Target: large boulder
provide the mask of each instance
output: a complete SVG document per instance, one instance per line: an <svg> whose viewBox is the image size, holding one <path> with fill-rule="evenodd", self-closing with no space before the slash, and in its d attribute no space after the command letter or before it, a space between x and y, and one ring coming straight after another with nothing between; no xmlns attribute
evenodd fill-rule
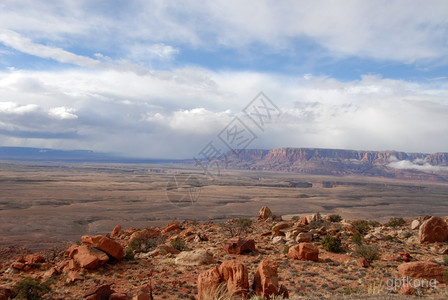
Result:
<svg viewBox="0 0 448 300"><path fill-rule="evenodd" d="M248 272L246 264L233 260L229 260L224 262L220 265L219 270L223 281L227 282L227 289L229 293L230 297L238 296L244 298L247 296L249 287Z"/></svg>
<svg viewBox="0 0 448 300"><path fill-rule="evenodd" d="M214 263L214 258L212 253L205 249L200 249L196 250L190 251L185 251L178 254L175 260L175 265L191 266L208 265Z"/></svg>
<svg viewBox="0 0 448 300"><path fill-rule="evenodd" d="M198 277L198 300L212 299L217 289L222 285L227 294L225 299L232 298L236 296L243 299L247 298L249 286L247 266L244 263L233 260L224 261L219 267L215 266L208 270L202 273Z"/></svg>
<svg viewBox="0 0 448 300"><path fill-rule="evenodd" d="M217 290L222 281L222 278L218 266L214 266L214 267L202 273L198 277L198 300L212 299L212 295L214 295L216 290Z"/></svg>
<svg viewBox="0 0 448 300"><path fill-rule="evenodd" d="M106 253L112 257L118 260L120 260L124 257L125 253L123 247L117 242L111 239L101 235L96 235L98 236L83 236L81 237L83 245L84 244L89 245Z"/></svg>
<svg viewBox="0 0 448 300"><path fill-rule="evenodd" d="M244 254L254 252L256 251L255 242L253 239L249 239L240 237L235 237L222 244L223 247L225 251L229 254Z"/></svg>
<svg viewBox="0 0 448 300"><path fill-rule="evenodd" d="M292 259L305 260L318 261L318 259L319 251L317 247L310 243L301 243L299 244L289 248L288 257Z"/></svg>
<svg viewBox="0 0 448 300"><path fill-rule="evenodd" d="M264 221L271 217L272 217L272 213L270 209L266 206L264 206L259 210L258 215L258 220L260 221Z"/></svg>
<svg viewBox="0 0 448 300"><path fill-rule="evenodd" d="M104 264L110 259L107 254L101 251L86 245L78 246L77 245L70 247L67 251L68 256L73 259L81 268L91 269L95 269Z"/></svg>
<svg viewBox="0 0 448 300"><path fill-rule="evenodd" d="M446 242L448 241L448 226L446 222L442 218L433 216L425 221L420 227L419 232L419 239L420 243Z"/></svg>
<svg viewBox="0 0 448 300"><path fill-rule="evenodd" d="M279 295L281 291L286 288L280 288L278 279L277 266L276 262L267 259L263 259L260 263L254 276L253 289L258 296L262 296L266 299L271 299L271 298Z"/></svg>
<svg viewBox="0 0 448 300"><path fill-rule="evenodd" d="M408 276L413 278L435 279L442 282L443 277L444 269L436 263L430 262L407 262L409 263L404 263L398 266L398 272L403 276Z"/></svg>

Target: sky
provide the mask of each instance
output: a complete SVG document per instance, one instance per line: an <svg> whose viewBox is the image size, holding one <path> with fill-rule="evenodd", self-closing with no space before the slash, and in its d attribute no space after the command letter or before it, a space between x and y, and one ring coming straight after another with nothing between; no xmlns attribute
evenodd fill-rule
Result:
<svg viewBox="0 0 448 300"><path fill-rule="evenodd" d="M203 155L207 145L223 151L237 147L266 149L286 147L330 148L364 150L393 150L411 152L448 152L448 1L381 1L292 1L256 0L172 1L168 0L116 1L74 0L48 1L0 0L0 146L14 146L90 150L144 158L191 158ZM251 136L247 143L229 142L229 130L239 128ZM261 127L253 113L254 106L268 114L267 106L274 109Z"/></svg>

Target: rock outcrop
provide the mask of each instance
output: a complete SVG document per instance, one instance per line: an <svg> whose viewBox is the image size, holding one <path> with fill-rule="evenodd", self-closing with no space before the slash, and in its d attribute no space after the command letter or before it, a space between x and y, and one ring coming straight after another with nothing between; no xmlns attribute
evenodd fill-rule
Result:
<svg viewBox="0 0 448 300"><path fill-rule="evenodd" d="M121 260L124 256L125 255L123 247L117 242L113 240L101 235L96 235L98 236L82 236L81 239L83 244L89 245L106 253L112 257L118 260Z"/></svg>

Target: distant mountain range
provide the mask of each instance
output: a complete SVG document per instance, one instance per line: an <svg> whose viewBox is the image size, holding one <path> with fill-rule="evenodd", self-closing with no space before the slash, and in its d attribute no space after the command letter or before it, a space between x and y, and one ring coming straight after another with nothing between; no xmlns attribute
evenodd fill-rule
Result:
<svg viewBox="0 0 448 300"><path fill-rule="evenodd" d="M242 150L237 153L229 151L227 157L227 164L229 168L256 170L268 170L320 175L337 175L341 176L356 175L397 178L401 179L424 180L443 182L448 181L448 153L435 153L431 154L417 153L409 153L393 151L363 151L332 149L288 148L267 150Z"/></svg>
<svg viewBox="0 0 448 300"><path fill-rule="evenodd" d="M0 160L29 161L42 161L65 162L92 162L115 163L156 163L179 162L183 162L183 160L155 159L131 158L107 153L103 153L86 150L60 150L44 148L13 147L12 147L0 147Z"/></svg>
<svg viewBox="0 0 448 300"><path fill-rule="evenodd" d="M440 182L448 182L448 153L435 153L431 154L419 153L409 153L394 151L364 151L333 149L291 148L281 148L268 150L252 149L240 150L236 153L231 151L227 153L226 164L228 169L238 169L268 171L278 171L317 175L328 175L345 176L354 175ZM194 160L144 159L123 157L107 153L102 153L85 150L59 150L43 148L8 147L0 147L0 160L31 161L76 162L123 163L183 163L191 165L195 164Z"/></svg>

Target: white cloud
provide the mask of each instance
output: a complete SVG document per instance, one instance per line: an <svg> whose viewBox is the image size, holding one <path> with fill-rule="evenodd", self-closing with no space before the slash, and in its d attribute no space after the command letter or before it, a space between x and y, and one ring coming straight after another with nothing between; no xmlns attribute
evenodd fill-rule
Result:
<svg viewBox="0 0 448 300"><path fill-rule="evenodd" d="M152 0L148 1L128 1L110 6L108 2L72 1L63 1L56 5L43 1L3 1L0 27L10 29L3 38L4 42L21 51L54 57L65 62L74 62L89 65L97 62L63 52L66 45L73 45L73 40L88 44L99 52L104 52L113 47L126 52L131 56L136 55L147 45L147 52L159 58L171 57L178 51L173 45L187 45L194 48L215 49L222 46L239 49L254 45L258 51L293 51L296 42L304 41L322 47L328 56L353 56L410 63L429 60L436 63L442 59L446 62L448 50L446 13L447 5L444 0L422 1L413 0L379 1L345 1L341 3L329 0L313 1L291 1L253 0L246 1L220 0L209 2L190 0L180 5L175 1ZM18 35L19 32L34 40L51 41L62 46L56 48L45 46L37 47ZM27 51L27 45L33 46Z"/></svg>
<svg viewBox="0 0 448 300"><path fill-rule="evenodd" d="M1 113L10 114L16 114L21 115L35 111L38 109L38 106L34 104L19 105L19 104L12 102L0 102L0 115Z"/></svg>
<svg viewBox="0 0 448 300"><path fill-rule="evenodd" d="M74 109L65 107L61 106L63 107L58 107L52 108L50 109L48 114L52 117L55 118L62 120L73 119L77 119L78 117L77 115L73 113L74 111Z"/></svg>
<svg viewBox="0 0 448 300"><path fill-rule="evenodd" d="M253 127L258 137L250 147L270 148L279 147L312 147L378 150L395 150L417 152L443 152L448 146L448 142L445 138L448 125L448 83L441 81L425 84L367 76L358 81L343 82L330 78L314 77L306 80L301 76L282 76L275 74L248 72L213 72L196 68L184 68L145 75L111 70L42 72L21 71L0 73L0 99L15 99L0 103L1 129L6 130L8 137L0 138L0 144L37 146L48 145L59 147L121 152L126 154L154 157L193 157L236 116L244 118L242 110L255 96L259 91L263 91L283 112L283 117L276 123L269 126L264 133ZM51 141L45 142L45 137L51 137ZM254 126L247 119L247 126Z"/></svg>
<svg viewBox="0 0 448 300"><path fill-rule="evenodd" d="M396 169L408 169L426 171L448 171L448 167L440 166L434 166L421 160L416 160L412 161L406 160L399 160L395 157L392 156L390 159L391 162L386 166Z"/></svg>
<svg viewBox="0 0 448 300"><path fill-rule="evenodd" d="M86 67L95 67L99 66L100 62L96 60L83 56L77 55L63 49L55 47L46 46L34 43L29 39L22 36L19 33L9 30L2 29L4 30L0 30L0 42L12 48L22 52L44 58L50 58L63 63L68 63Z"/></svg>

